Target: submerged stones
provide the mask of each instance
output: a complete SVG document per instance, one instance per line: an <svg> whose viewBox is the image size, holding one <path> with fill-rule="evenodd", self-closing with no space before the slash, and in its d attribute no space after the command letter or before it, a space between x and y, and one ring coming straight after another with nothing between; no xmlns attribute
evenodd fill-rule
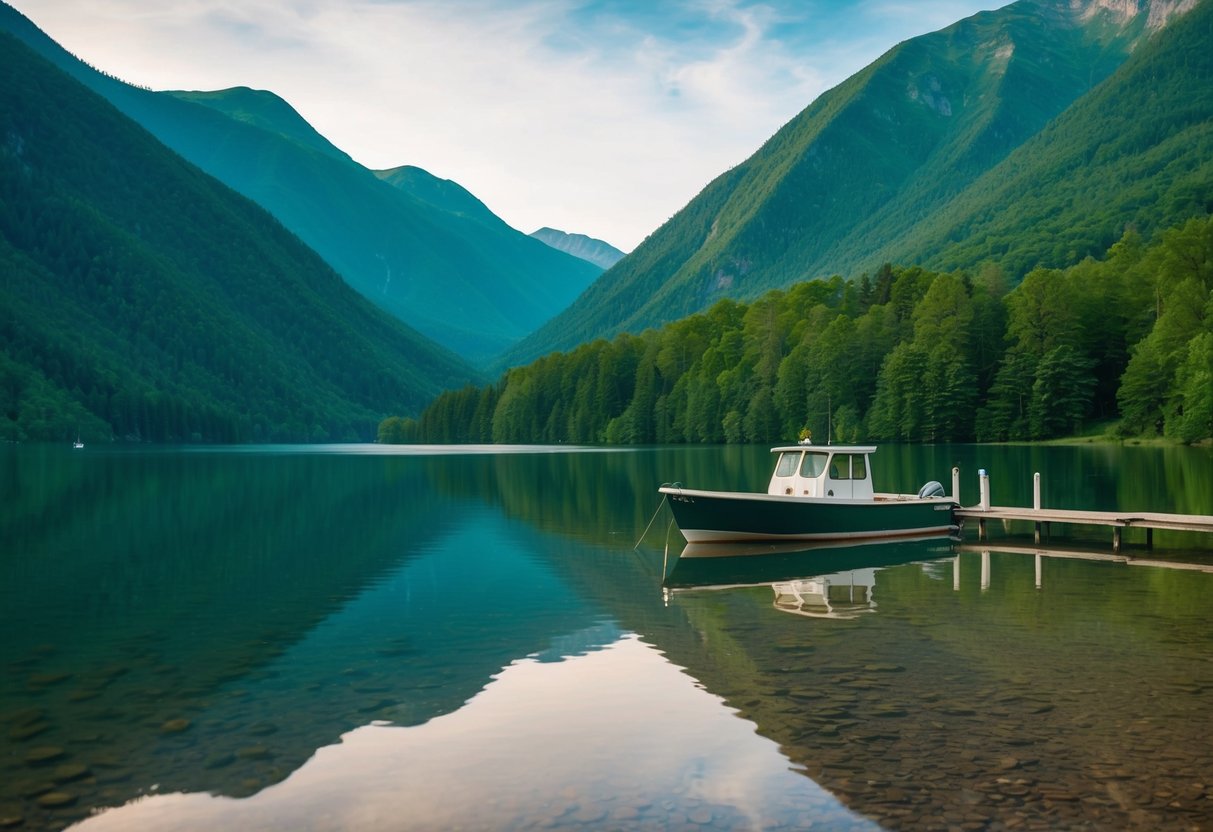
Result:
<svg viewBox="0 0 1213 832"><path fill-rule="evenodd" d="M66 672L58 671L56 672L50 672L33 674L28 678L27 683L28 687L35 690L56 685L71 678L73 674Z"/></svg>
<svg viewBox="0 0 1213 832"><path fill-rule="evenodd" d="M82 763L66 763L55 767L52 775L55 781L61 783L74 781L87 776L91 773L90 767Z"/></svg>
<svg viewBox="0 0 1213 832"><path fill-rule="evenodd" d="M47 731L51 727L49 723L41 721L27 723L23 725L16 725L11 728L9 732L9 738L18 742L22 742L37 736Z"/></svg>
<svg viewBox="0 0 1213 832"><path fill-rule="evenodd" d="M28 749L24 755L24 759L26 763L32 766L39 766L51 763L64 757L66 753L65 749L60 746L38 746Z"/></svg>
<svg viewBox="0 0 1213 832"><path fill-rule="evenodd" d="M59 791L55 791L44 794L36 799L37 804L45 808L58 808L72 805L78 800L78 796L71 793Z"/></svg>
<svg viewBox="0 0 1213 832"><path fill-rule="evenodd" d="M161 725L160 730L162 734L177 734L185 731L190 728L192 722L188 719L182 718L177 718L166 721Z"/></svg>

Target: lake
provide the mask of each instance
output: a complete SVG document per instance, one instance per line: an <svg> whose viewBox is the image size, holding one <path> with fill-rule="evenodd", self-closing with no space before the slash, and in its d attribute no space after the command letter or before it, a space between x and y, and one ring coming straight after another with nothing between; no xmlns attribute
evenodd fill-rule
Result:
<svg viewBox="0 0 1213 832"><path fill-rule="evenodd" d="M1109 529L1056 529L1037 550L1028 524L992 527L990 541L940 539L792 552L742 560L677 560L683 543L655 489L660 483L764 491L772 456L766 447L604 449L336 446L148 449L4 446L0 463L0 829L156 830L891 829L1191 829L1213 824L1213 536L1155 532L1152 550L1134 530L1114 559ZM977 469L989 470L993 503L1030 505L1037 470L1046 507L1213 513L1213 452L1208 448L1092 446L888 446L873 457L876 489L909 492L960 467L963 503L977 502Z"/></svg>

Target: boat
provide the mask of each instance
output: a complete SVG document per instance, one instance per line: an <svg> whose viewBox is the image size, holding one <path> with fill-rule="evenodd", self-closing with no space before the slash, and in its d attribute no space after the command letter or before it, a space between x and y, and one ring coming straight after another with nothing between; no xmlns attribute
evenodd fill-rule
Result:
<svg viewBox="0 0 1213 832"><path fill-rule="evenodd" d="M937 481L928 482L915 495L878 493L873 490L870 458L878 449L870 445L815 445L805 443L771 448L778 458L766 493L693 490L676 483L663 485L658 489L668 501L681 534L689 543L868 539L955 532L958 528L952 513L957 504Z"/></svg>
<svg viewBox="0 0 1213 832"><path fill-rule="evenodd" d="M73 449L81 449L85 447L79 435L73 444Z"/></svg>

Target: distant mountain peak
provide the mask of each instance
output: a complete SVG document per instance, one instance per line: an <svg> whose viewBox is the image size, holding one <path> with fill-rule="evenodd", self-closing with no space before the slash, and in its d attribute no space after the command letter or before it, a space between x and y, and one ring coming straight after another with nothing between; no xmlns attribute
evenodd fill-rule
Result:
<svg viewBox="0 0 1213 832"><path fill-rule="evenodd" d="M410 165L403 165L391 169L371 171L379 179L431 206L451 213L499 225L504 224L484 203L455 181L438 177L419 167Z"/></svg>
<svg viewBox="0 0 1213 832"><path fill-rule="evenodd" d="M552 247L597 265L607 270L624 257L625 253L606 242L583 234L572 234L549 227L543 227L529 235Z"/></svg>
<svg viewBox="0 0 1213 832"><path fill-rule="evenodd" d="M1196 5L1197 0L1070 0L1070 10L1078 13L1079 19L1085 22L1103 13L1121 24L1126 24L1146 13L1145 27L1150 31L1161 29L1173 18L1190 10Z"/></svg>
<svg viewBox="0 0 1213 832"><path fill-rule="evenodd" d="M239 86L215 91L169 90L162 94L211 108L235 120L283 137L302 146L322 153L344 162L351 162L350 157L317 132L289 102L271 91Z"/></svg>

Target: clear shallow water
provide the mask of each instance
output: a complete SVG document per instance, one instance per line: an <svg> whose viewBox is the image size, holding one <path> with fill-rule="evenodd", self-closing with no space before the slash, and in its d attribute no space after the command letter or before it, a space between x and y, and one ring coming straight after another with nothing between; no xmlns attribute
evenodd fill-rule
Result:
<svg viewBox="0 0 1213 832"><path fill-rule="evenodd" d="M638 552L632 548L657 506L656 483L762 488L770 470L766 448L408 450L337 448L142 450L6 448L0 459L0 820L27 829L373 829L821 828L1187 828L1213 825L1213 573L1111 560L1106 529L1054 535L1050 550L1093 550L1105 560L1023 554L1030 528L995 529L995 547L968 550L942 541L807 552L733 563L675 562L681 541L661 514ZM876 460L877 488L905 491L962 467L965 502L976 501L975 469L990 469L995 502L1030 504L1032 470L1044 474L1046 505L1213 513L1213 457L1204 449L935 447L883 448ZM1213 563L1210 539L1155 533L1155 552L1129 546L1135 559L1170 557L1198 567Z"/></svg>

